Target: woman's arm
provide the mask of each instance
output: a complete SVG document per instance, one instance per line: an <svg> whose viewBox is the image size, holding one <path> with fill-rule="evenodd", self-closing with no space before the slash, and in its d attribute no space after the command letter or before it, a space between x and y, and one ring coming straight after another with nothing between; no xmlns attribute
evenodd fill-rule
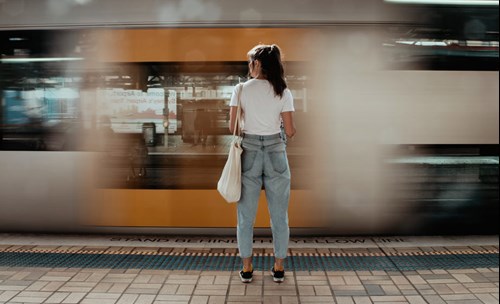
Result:
<svg viewBox="0 0 500 304"><path fill-rule="evenodd" d="M293 116L293 112L289 111L290 112L282 112L281 114L283 121L285 132L286 136L291 139L296 134L296 130L294 121Z"/></svg>
<svg viewBox="0 0 500 304"><path fill-rule="evenodd" d="M234 125L236 120L237 110L238 107L236 106L231 106L230 109L230 114L229 129L231 133L232 135L234 131Z"/></svg>

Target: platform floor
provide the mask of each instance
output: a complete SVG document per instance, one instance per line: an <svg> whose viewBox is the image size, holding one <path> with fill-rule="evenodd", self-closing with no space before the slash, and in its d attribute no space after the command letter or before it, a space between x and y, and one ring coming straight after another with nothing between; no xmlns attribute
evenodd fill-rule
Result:
<svg viewBox="0 0 500 304"><path fill-rule="evenodd" d="M253 283L241 284L237 274L240 266L235 237L219 237L88 235L0 234L0 303L93 303L97 304L190 303L325 303L352 304L379 303L457 303L499 303L499 236L441 237L345 237L292 238L286 266L288 270L285 283L274 283L269 273L273 258L271 239L263 237L255 239L255 273Z"/></svg>

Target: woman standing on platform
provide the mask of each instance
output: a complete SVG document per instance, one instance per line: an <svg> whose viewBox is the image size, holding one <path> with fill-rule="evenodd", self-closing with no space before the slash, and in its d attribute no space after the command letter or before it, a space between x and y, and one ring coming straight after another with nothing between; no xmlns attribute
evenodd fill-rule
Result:
<svg viewBox="0 0 500 304"><path fill-rule="evenodd" d="M237 237L240 256L243 261L243 269L240 273L241 282L248 283L252 281L253 271L252 259L253 231L259 198L262 187L264 185L271 221L271 225L274 244L275 262L271 270L274 282L283 282L285 273L284 268L284 260L287 255L289 237L288 210L290 191L290 173L284 140L281 135L281 122L282 120L287 138L293 138L296 132L293 120L294 107L292 94L288 88L284 76L284 70L281 59L281 52L278 46L274 45L258 45L248 52L250 79L241 86L236 87L230 102L230 131L233 132L237 111L239 90L242 89L240 97L243 121L242 186L241 198L237 205L238 214Z"/></svg>

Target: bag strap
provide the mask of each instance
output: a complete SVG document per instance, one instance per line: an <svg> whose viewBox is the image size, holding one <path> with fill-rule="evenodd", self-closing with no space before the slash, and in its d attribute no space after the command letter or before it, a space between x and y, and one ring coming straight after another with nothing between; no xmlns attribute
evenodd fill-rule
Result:
<svg viewBox="0 0 500 304"><path fill-rule="evenodd" d="M237 112L235 121L234 126L233 133L233 137L235 137L236 136L236 132L238 132L238 137L241 137L241 124L242 126L241 119L241 96L243 88L243 84L240 83L239 86L237 100L238 103L237 108Z"/></svg>

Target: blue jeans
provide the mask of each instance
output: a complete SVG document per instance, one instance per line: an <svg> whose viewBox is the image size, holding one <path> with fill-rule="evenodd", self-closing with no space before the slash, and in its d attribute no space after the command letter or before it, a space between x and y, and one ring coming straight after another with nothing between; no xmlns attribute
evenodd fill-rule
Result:
<svg viewBox="0 0 500 304"><path fill-rule="evenodd" d="M237 205L238 220L237 231L238 246L241 258L248 258L252 256L253 232L259 198L262 187L264 185L271 221L275 258L286 259L289 239L288 210L290 191L290 171L284 142L279 134L266 136L252 135L245 134L242 143L243 150L242 159L242 187L241 198Z"/></svg>

